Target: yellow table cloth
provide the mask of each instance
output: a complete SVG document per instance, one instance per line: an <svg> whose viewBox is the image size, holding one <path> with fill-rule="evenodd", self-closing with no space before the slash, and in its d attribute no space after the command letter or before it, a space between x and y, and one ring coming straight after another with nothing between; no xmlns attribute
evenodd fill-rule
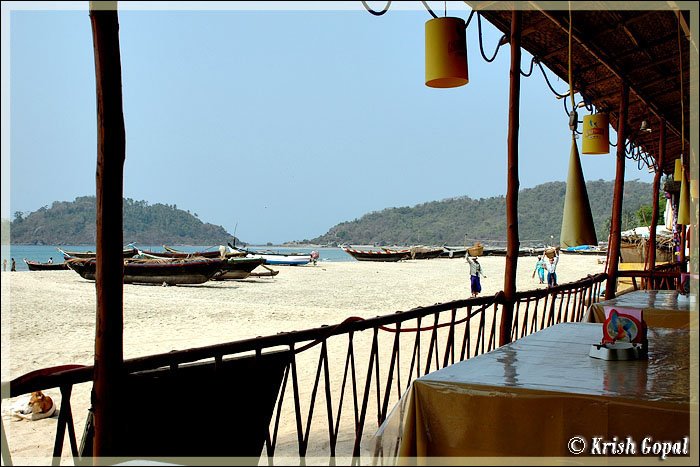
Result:
<svg viewBox="0 0 700 467"><path fill-rule="evenodd" d="M695 296L681 295L677 291L663 290L651 290L649 291L636 291L623 294L613 299L599 302L590 306L582 320L586 322L603 323L605 319L604 306L614 306L639 309L643 310L644 319L648 327L681 328L689 328L692 317L697 323L697 313L691 315L690 311L696 308Z"/></svg>
<svg viewBox="0 0 700 467"><path fill-rule="evenodd" d="M649 329L649 360L607 361L588 357L591 344L601 342L602 325L589 323L563 323L545 329L490 352L439 370L416 380L405 398L392 413L386 423L396 425L398 418L402 429L397 454L402 457L451 456L570 456L569 441L577 435L590 443L594 436L612 441L615 436L624 441L629 435L639 445L645 437L651 436L654 440L680 440L689 434L689 331L685 329ZM383 450L384 455L390 454L388 439L379 439L388 448Z"/></svg>

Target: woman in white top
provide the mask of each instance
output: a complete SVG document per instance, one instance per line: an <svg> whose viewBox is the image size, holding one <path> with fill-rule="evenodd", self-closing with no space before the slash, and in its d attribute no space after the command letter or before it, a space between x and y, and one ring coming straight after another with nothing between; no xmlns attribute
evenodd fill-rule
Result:
<svg viewBox="0 0 700 467"><path fill-rule="evenodd" d="M547 271L547 281L548 287L553 287L558 285L557 281L556 270L559 258L559 253L557 249L553 258L549 258L549 262L545 264Z"/></svg>

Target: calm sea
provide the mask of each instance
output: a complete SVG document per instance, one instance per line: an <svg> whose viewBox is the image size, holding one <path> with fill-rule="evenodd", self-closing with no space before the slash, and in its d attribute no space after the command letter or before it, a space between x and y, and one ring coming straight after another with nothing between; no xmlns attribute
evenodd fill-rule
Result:
<svg viewBox="0 0 700 467"><path fill-rule="evenodd" d="M63 261L63 257L56 246L20 245L2 245L2 261L7 260L7 270L10 271L11 258L15 258L17 271L29 271L22 258L35 261L46 262L52 257L54 262L59 263ZM302 248L255 246L248 246L249 249L259 251L270 251L282 253L289 253L293 252L308 253L314 250L318 251L320 255L320 261L330 261L335 262L356 260L339 248ZM172 246L177 249L188 252L218 250L218 246ZM72 251L95 251L95 246L77 246L63 245L60 249ZM139 249L155 251L164 251L162 246L137 245Z"/></svg>

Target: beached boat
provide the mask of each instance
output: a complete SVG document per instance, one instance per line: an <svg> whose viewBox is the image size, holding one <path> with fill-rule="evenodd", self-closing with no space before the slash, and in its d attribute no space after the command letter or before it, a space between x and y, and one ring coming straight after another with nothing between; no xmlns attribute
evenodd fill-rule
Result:
<svg viewBox="0 0 700 467"><path fill-rule="evenodd" d="M395 262L406 259L410 259L410 250L382 250L378 251L364 250L358 250L347 247L341 247L343 250L354 258L359 261L372 261L391 262Z"/></svg>
<svg viewBox="0 0 700 467"><path fill-rule="evenodd" d="M43 263L26 259L25 257L23 260L27 266L30 271L46 271L61 270L65 270L69 269L65 262L59 263Z"/></svg>
<svg viewBox="0 0 700 467"><path fill-rule="evenodd" d="M285 253L263 250L262 251L250 250L229 245L229 246L235 250L245 253L247 258L260 258L265 260L267 265L288 265L290 266L305 265L311 262L312 260L311 254L299 253L294 252L290 253Z"/></svg>
<svg viewBox="0 0 700 467"><path fill-rule="evenodd" d="M171 285L186 284L200 284L206 282L227 267L227 260L223 259L205 258L207 259L124 259L124 283L163 284ZM95 280L96 268L96 258L83 259L75 258L66 261L68 266L86 280Z"/></svg>
<svg viewBox="0 0 700 467"><path fill-rule="evenodd" d="M165 252L156 252L145 250L141 250L145 253L166 258L192 258L197 257L214 258L227 257L225 258L238 257L244 257L246 254L229 246L220 245L217 250L211 250L192 252L186 252L163 245Z"/></svg>
<svg viewBox="0 0 700 467"><path fill-rule="evenodd" d="M59 252L63 255L65 260L76 258L86 259L89 258L95 258L97 253L93 251L69 251L57 248ZM137 249L132 246L128 248L124 248L122 254L124 258L130 258L137 254Z"/></svg>
<svg viewBox="0 0 700 467"><path fill-rule="evenodd" d="M445 258L464 258L467 253L467 248L457 248L444 246L443 251L440 255L440 257Z"/></svg>
<svg viewBox="0 0 700 467"><path fill-rule="evenodd" d="M439 257L445 250L441 247L434 247L415 246L405 249L395 249L383 247L382 250L389 252L398 253L408 253L408 259L430 259Z"/></svg>
<svg viewBox="0 0 700 467"><path fill-rule="evenodd" d="M561 254L572 255L586 255L607 256L607 248L601 248L596 245L581 245L581 246L562 248L560 251Z"/></svg>
<svg viewBox="0 0 700 467"><path fill-rule="evenodd" d="M528 256L532 256L543 255L545 248L527 248L523 247L518 250L518 257ZM503 247L502 248L492 247L484 247L483 252L483 256L506 256L507 253L507 249Z"/></svg>
<svg viewBox="0 0 700 467"><path fill-rule="evenodd" d="M227 259L225 267L218 273L213 276L211 280L237 280L244 279L250 275L254 269L266 263L266 260L262 258L235 257Z"/></svg>

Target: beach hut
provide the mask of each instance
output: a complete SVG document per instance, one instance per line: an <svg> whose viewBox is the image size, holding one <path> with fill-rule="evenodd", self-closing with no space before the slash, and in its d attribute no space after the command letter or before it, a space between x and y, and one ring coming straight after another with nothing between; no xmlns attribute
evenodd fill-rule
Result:
<svg viewBox="0 0 700 467"><path fill-rule="evenodd" d="M454 329L455 319L448 325L438 324L438 314L497 306L500 314L497 335L480 333L481 354L551 324L580 319L583 305L597 301L601 291L598 287L604 279L606 300L616 297L621 241L622 191L626 158L632 158L656 171L653 200L657 201L661 174L671 174L680 159L682 183L690 184L689 195L677 196L676 206L691 201L690 216L697 216L698 200L692 189L698 173L689 169L697 166L697 141L691 140L691 103L689 90L697 88L697 69L691 79L691 53L697 64L697 49L691 34L690 9L671 1L654 10L605 9L601 10L548 10L548 2L531 2L506 10L495 10L492 2L466 2L482 17L503 31L511 59L509 95L507 196L507 252L503 291L495 296L438 305L372 320L349 320L332 327L217 346L131 362L128 367L143 370L145 365L177 367L179 363L213 356L221 366L223 353L245 350L260 353L263 348L286 345L310 342L302 348L320 346L319 375L328 370L325 341L329 336L371 329L374 333L363 398L355 398L355 434L350 455L359 455L374 369L379 376L379 362L376 351L378 331L394 332L398 339L402 320L435 315L435 324L415 327L409 331ZM572 86L564 101L580 95L573 108L591 107L605 112L617 134L615 186L606 274L604 278L583 278L580 284L526 295L517 290L515 281L519 251L518 222L518 133L520 114L520 82L523 72L521 50L528 50L535 58L530 69L545 67ZM94 381L94 443L91 453L102 458L121 451L115 433L121 432L124 363L122 335L123 320L122 249L122 194L125 139L121 97L121 79L117 11L95 2L91 8L96 67L98 106L97 234L97 322L94 369L61 369L62 374L53 377L73 381L93 370L87 377ZM544 300L551 320L517 322L519 304ZM297 406L296 417L300 458L305 454L311 417L304 419ZM438 360L437 346L431 341L426 367L416 373L425 373L456 360L453 333L452 359ZM382 400L377 389L378 423L388 418L390 383ZM578 304L569 317L560 307L556 319L554 301L555 295L561 308L561 296ZM337 438L329 403L329 455L334 457ZM651 230L647 277L653 274L656 229ZM697 217L686 220L691 230L692 252L697 253ZM507 354L495 363L501 365L508 378L517 378ZM23 389L56 382L43 373L40 380L22 381ZM274 434L266 440L268 458L275 456ZM697 255L691 254L691 272L697 277ZM681 242L685 242L688 229L681 226ZM678 268L685 268L684 255L679 255ZM387 373L392 375L394 360L392 355ZM318 376L313 389L314 396L322 378ZM577 116L572 120L572 132L577 131ZM446 82L464 84L466 77ZM697 296L697 280L690 292ZM624 272L644 278L642 272ZM349 351L347 362L355 354Z"/></svg>

